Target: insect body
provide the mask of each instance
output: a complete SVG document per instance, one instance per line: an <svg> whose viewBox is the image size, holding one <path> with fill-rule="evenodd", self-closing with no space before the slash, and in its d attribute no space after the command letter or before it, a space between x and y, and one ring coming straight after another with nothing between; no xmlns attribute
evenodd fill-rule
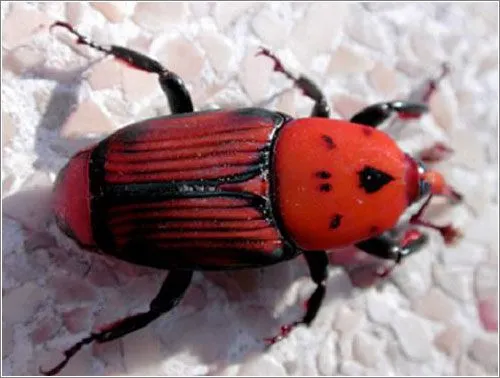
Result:
<svg viewBox="0 0 500 378"><path fill-rule="evenodd" d="M170 270L167 278L148 311L127 317L82 340L67 351L63 362L44 374L56 374L82 346L93 341L105 342L142 328L177 305L188 287L194 270L223 270L259 267L279 263L303 254L317 286L309 301L305 316L286 330L300 323L311 324L324 298L328 263L326 251L353 244L366 252L398 262L421 247L427 238L416 230L401 244L386 236L409 206L434 194L442 194L447 187L437 174L428 172L422 164L403 152L391 138L375 128L393 114L418 116L427 111L427 105L400 101L378 104L367 108L348 121L328 119L329 109L322 92L307 77L294 78L268 50L261 51L275 61L275 68L290 77L316 103L310 118L295 119L285 114L257 108L195 112L188 92L178 76L146 56L119 46L103 47L87 40L66 23L57 22L78 37L78 41L125 61L135 68L158 74L160 83L168 99L173 115L141 121L123 128L92 147L76 154L59 174L54 189L54 209L56 220L61 229L85 248L94 249L132 263ZM417 214L412 223L423 223Z"/></svg>

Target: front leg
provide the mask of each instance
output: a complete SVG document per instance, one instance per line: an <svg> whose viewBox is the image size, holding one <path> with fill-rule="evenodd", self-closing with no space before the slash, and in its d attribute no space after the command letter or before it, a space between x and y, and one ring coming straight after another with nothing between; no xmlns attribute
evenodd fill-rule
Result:
<svg viewBox="0 0 500 378"><path fill-rule="evenodd" d="M352 117L350 121L354 123L369 126L376 128L386 121L390 117L395 114L404 119L417 118L428 112L429 108L426 104L416 102L398 101L391 101L393 102L376 103L378 104L371 105L363 109Z"/></svg>
<svg viewBox="0 0 500 378"><path fill-rule="evenodd" d="M316 286L315 290L308 300L306 313L302 319L291 324L282 326L280 334L271 338L265 339L269 344L273 344L287 336L295 327L301 324L305 324L308 326L313 322L323 302L326 290L326 280L328 276L328 269L329 261L326 252L322 251L305 251L303 253L309 268L311 277Z"/></svg>
<svg viewBox="0 0 500 378"><path fill-rule="evenodd" d="M385 277L405 258L421 250L426 244L428 240L428 236L415 229L410 229L405 234L402 240L399 243L389 236L384 234L355 244L356 247L367 253L382 259L390 260L394 261L394 265L380 273L380 277Z"/></svg>

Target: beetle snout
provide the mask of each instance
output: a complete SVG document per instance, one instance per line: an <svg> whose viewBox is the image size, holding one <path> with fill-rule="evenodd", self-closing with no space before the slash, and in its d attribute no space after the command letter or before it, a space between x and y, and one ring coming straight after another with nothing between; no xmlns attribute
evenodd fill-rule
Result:
<svg viewBox="0 0 500 378"><path fill-rule="evenodd" d="M89 185L88 164L90 156L90 150L85 150L72 157L66 165L59 173L54 185L54 193L52 207L56 222L61 230L67 235L83 246L91 246L95 245L92 235L90 223L90 208Z"/></svg>

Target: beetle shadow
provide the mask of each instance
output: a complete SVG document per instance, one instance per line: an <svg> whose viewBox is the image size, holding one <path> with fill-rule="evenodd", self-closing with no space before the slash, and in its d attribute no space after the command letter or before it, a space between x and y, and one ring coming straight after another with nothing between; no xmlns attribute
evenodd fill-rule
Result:
<svg viewBox="0 0 500 378"><path fill-rule="evenodd" d="M21 78L26 78L52 81L57 84L51 91L39 122L36 127L34 151L37 155L37 159L34 163L34 168L40 171L57 172L61 165L54 162L63 158L68 159L79 150L97 142L101 137L88 137L80 136L76 138L65 138L61 132L64 125L78 105L78 95L85 80L84 73L100 60L97 60L71 70L63 70L51 68L42 64L31 69Z"/></svg>
<svg viewBox="0 0 500 378"><path fill-rule="evenodd" d="M306 299L298 293L300 284L310 280L307 267L302 258L263 268L229 272L198 272L179 305L143 329L113 341L115 358L122 354L126 369L108 365L106 369L111 368L116 370L106 371L112 374L126 374L137 375L148 374L151 366L156 373L159 366L182 365L181 361L190 367L185 374L193 374L200 365L205 366L209 369L204 374L217 375L228 366L243 363L254 355L266 354L266 344L264 340L279 333L280 327L302 318L305 311L301 302ZM333 274L328 281L326 297L322 309L334 301L340 301L351 296L352 286L346 285L345 276ZM139 351L132 345L138 340L150 339L153 333L160 339L160 345L152 349L159 353L141 353L140 365L135 365L132 350ZM110 358L109 351L104 350L93 355L104 362ZM131 301L142 302L143 309L153 297L142 297ZM156 290L147 295L154 295L161 283L156 276ZM123 290L124 296L128 300L127 296L135 296L128 290ZM104 323L116 320L112 315ZM329 317L328 313L322 313L322 318ZM153 344L143 346L148 350ZM316 332L313 325L309 332Z"/></svg>

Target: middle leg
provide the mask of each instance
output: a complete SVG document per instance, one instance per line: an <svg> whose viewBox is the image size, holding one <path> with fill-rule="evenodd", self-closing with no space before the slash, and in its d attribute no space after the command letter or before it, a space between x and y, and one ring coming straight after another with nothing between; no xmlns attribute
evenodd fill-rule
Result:
<svg viewBox="0 0 500 378"><path fill-rule="evenodd" d="M311 115L313 117L329 118L331 111L325 96L316 84L310 79L303 75L296 77L288 70L284 66L280 60L269 50L265 48L261 48L257 54L266 56L273 60L274 64L274 70L283 74L289 79L293 81L296 86L301 89L304 95L312 99L315 102Z"/></svg>
<svg viewBox="0 0 500 378"><path fill-rule="evenodd" d="M305 314L302 319L281 327L281 331L278 335L264 340L271 345L284 338L297 326L301 324L310 325L316 317L317 314L323 302L326 290L326 286L325 286L328 275L328 270L329 260L326 252L322 251L304 251L303 255L309 267L311 277L316 286L315 290L309 298L307 302L307 309Z"/></svg>

